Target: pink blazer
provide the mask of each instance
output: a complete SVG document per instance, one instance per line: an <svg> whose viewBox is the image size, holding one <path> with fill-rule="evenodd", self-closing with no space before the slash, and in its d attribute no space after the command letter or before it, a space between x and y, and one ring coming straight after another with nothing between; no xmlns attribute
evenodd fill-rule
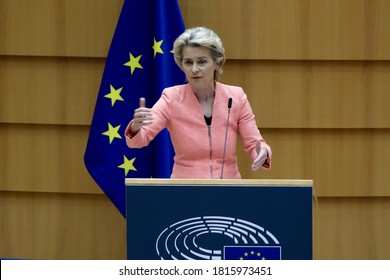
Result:
<svg viewBox="0 0 390 280"><path fill-rule="evenodd" d="M254 115L246 96L241 87L225 85L218 82L216 83L212 122L210 128L206 125L203 114L203 110L189 84L171 87L164 90L161 97L152 108L154 120L153 124L141 128L136 135L131 135L130 123L125 131L126 143L131 148L140 148L149 144L162 129L167 128L170 134L175 153L173 170L170 178L220 178L228 112L228 98L232 98L232 105L230 114L223 178L228 179L241 179L237 164L236 151L237 137L240 133L244 149L253 162L257 155L255 148L257 139L261 141L261 145L267 149L268 153L267 161L263 164L263 168L269 169L271 165L272 151L262 137L257 127Z"/></svg>

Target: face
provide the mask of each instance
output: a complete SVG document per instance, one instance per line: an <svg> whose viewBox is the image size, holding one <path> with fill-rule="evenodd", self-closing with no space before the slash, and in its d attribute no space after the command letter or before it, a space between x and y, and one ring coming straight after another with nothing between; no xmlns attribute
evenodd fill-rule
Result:
<svg viewBox="0 0 390 280"><path fill-rule="evenodd" d="M183 70L187 79L192 87L196 89L214 89L214 72L218 65L211 56L211 51L205 47L192 47L188 46L183 49L182 71Z"/></svg>

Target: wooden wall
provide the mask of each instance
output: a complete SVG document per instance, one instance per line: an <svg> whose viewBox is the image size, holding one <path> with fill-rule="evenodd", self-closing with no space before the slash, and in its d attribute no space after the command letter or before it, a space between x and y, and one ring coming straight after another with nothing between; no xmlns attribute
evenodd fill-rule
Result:
<svg viewBox="0 0 390 280"><path fill-rule="evenodd" d="M314 235L315 259L390 259L390 171L390 115L388 111L390 100L390 0L179 0L186 27L207 26L215 30L224 42L228 58L222 82L242 86L248 95L262 133L273 149L274 156L272 170L252 173L247 156L238 148L240 168L243 178L313 179L319 203L315 210ZM0 6L0 257L46 259L125 259L125 221L92 180L84 167L83 158L91 120L106 56L121 8L123 0L1 0Z"/></svg>

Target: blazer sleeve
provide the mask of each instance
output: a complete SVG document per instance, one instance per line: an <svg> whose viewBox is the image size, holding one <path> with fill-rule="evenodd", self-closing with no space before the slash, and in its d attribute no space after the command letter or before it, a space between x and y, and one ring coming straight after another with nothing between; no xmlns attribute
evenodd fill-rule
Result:
<svg viewBox="0 0 390 280"><path fill-rule="evenodd" d="M267 159L262 166L263 168L268 169L271 167L272 151L270 146L266 142L263 138L257 126L254 114L247 98L246 94L241 89L240 96L240 109L238 121L238 125L239 133L243 142L244 149L251 159L253 161L257 157L256 146L256 142L259 141L261 146L266 148L268 154Z"/></svg>

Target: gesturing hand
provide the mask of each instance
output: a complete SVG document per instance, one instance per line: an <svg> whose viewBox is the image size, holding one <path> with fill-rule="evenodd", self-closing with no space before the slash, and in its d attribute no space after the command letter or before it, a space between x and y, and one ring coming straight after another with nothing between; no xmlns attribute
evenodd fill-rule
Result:
<svg viewBox="0 0 390 280"><path fill-rule="evenodd" d="M260 142L260 140L259 139L256 143L256 148L257 156L252 165L252 170L255 171L264 164L267 159L268 155L266 148L262 148Z"/></svg>
<svg viewBox="0 0 390 280"><path fill-rule="evenodd" d="M153 123L153 115L152 117L151 109L145 107L146 102L145 98L140 98L139 104L139 108L135 109L133 119L133 121L131 125L131 131L133 134L137 133L142 126L149 125Z"/></svg>

